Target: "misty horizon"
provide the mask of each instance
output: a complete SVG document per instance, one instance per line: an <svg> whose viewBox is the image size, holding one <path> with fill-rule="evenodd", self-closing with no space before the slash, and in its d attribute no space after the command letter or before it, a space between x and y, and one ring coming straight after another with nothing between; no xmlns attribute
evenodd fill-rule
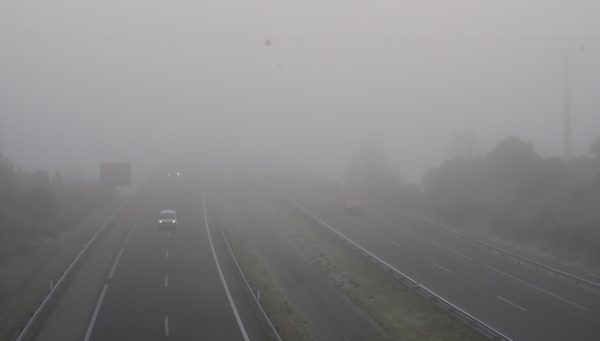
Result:
<svg viewBox="0 0 600 341"><path fill-rule="evenodd" d="M516 136L533 143L542 156L562 156L564 100L563 51L572 50L570 68L574 156L585 155L600 126L600 97L600 69L596 36L600 31L595 15L600 8L569 2L491 2L487 6L467 0L452 4L431 2L385 3L378 7L366 7L352 1L340 9L328 3L281 4L265 1L249 4L180 2L180 6L141 3L135 1L106 3L97 10L63 1L41 5L45 12L23 3L0 3L0 38L4 46L0 61L0 141L3 154L25 169L81 169L92 174L101 161L130 161L138 169L192 156L230 155L256 159L281 159L336 178L343 172L352 154L367 141L375 141L383 147L405 180L418 182L424 171L448 159L448 146L454 136L470 132L479 138L487 152L505 136Z"/></svg>
<svg viewBox="0 0 600 341"><path fill-rule="evenodd" d="M125 340L362 341L366 340L527 341L600 340L600 6L600 2L577 0L440 0L176 1L128 0L79 1L0 0L0 340L101 341Z"/></svg>

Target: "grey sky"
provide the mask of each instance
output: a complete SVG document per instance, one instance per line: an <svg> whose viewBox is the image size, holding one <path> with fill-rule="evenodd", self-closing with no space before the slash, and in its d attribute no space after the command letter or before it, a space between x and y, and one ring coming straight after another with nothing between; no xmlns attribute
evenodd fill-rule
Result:
<svg viewBox="0 0 600 341"><path fill-rule="evenodd" d="M556 156L562 152L562 50L586 44L585 50L572 54L572 77L575 153L581 155L600 128L600 45L593 37L600 37L600 5L594 1L442 1L200 1L107 0L103 1L0 1L0 138L3 152L24 168L91 168L104 160L132 160L138 165L150 165L175 152L191 159L207 153L227 152L242 156L283 157L332 175L341 172L351 151L364 141L376 137L398 163L400 171L409 179L417 179L423 170L443 160L447 156L446 144L456 132L473 131L490 146L505 135L514 134L534 142L539 153ZM474 40L525 40L517 42L474 42ZM262 43L267 39L274 41L270 48ZM563 41L529 41L538 38Z"/></svg>

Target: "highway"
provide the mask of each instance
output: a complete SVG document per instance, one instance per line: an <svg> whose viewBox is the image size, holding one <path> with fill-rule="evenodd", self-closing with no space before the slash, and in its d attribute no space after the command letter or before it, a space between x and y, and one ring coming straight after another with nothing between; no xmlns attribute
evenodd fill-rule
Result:
<svg viewBox="0 0 600 341"><path fill-rule="evenodd" d="M276 180L270 179L272 185L289 195L310 212L364 248L478 318L515 340L600 340L600 296L576 288L546 275L536 273L530 269L508 261L465 242L417 225L397 211L369 202L363 215L353 216L344 213L342 208L347 199L356 199L356 195L348 192L331 182L315 177L299 175L293 177L283 177ZM369 201L361 198L362 202Z"/></svg>
<svg viewBox="0 0 600 341"><path fill-rule="evenodd" d="M227 251L219 229L219 208L211 198L211 183L203 188L199 177L165 181L154 179L135 199L116 224L107 231L85 257L35 329L36 340L49 340L268 340L269 336ZM294 176L269 176L260 182L285 193L313 214L365 249L477 318L515 340L600 340L600 296L524 267L447 234L420 225L399 211L347 191L333 182L299 173ZM160 231L157 227L158 212L163 209L176 209L180 226L175 231ZM270 234L264 229L261 244L273 265L286 257L282 249L269 249ZM367 206L363 215L348 215L342 210L346 200L359 198ZM297 277L300 266L289 267L284 264L279 271ZM257 232L267 223L259 215L251 219ZM289 292L290 297L296 294L297 288ZM336 305L349 304L340 299Z"/></svg>
<svg viewBox="0 0 600 341"><path fill-rule="evenodd" d="M211 213L210 199L206 199L200 178L167 181L154 179L122 220L107 233L86 258L42 321L36 335L36 340L89 340L93 341L116 340L268 340L269 338L226 249L220 232ZM174 231L160 231L157 227L157 216L161 209L176 209L180 226Z"/></svg>

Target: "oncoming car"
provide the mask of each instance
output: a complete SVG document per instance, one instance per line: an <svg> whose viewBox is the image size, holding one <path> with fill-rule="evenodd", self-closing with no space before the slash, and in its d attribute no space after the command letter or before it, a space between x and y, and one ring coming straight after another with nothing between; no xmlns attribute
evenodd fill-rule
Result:
<svg viewBox="0 0 600 341"><path fill-rule="evenodd" d="M161 229L172 229L177 227L177 219L175 210L162 210L159 215L158 224L158 228Z"/></svg>

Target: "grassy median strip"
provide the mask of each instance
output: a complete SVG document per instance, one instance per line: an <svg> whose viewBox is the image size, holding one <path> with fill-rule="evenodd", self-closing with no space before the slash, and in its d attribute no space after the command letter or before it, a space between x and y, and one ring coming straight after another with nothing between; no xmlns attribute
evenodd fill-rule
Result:
<svg viewBox="0 0 600 341"><path fill-rule="evenodd" d="M322 228L314 225L284 203L273 201L272 209L262 209L260 213L276 226L271 233L279 233L282 237L275 240L290 240L312 264L320 270L326 278L379 326L390 340L482 340L486 339L435 305L376 268L366 260L353 252ZM304 340L310 337L306 324L292 311L283 294L277 289L277 285L259 259L250 238L244 238L245 231L239 229L232 243L240 259L243 268L254 287L261 290L265 308L274 321L281 327L284 340Z"/></svg>
<svg viewBox="0 0 600 341"><path fill-rule="evenodd" d="M410 289L403 286L393 278L377 269L361 257L355 254L325 232L321 232L305 227L301 229L288 230L291 238L307 257L327 275L328 279L379 325L390 339L413 340L484 340L481 336L445 312Z"/></svg>
<svg viewBox="0 0 600 341"><path fill-rule="evenodd" d="M260 291L260 302L280 334L284 340L303 340L310 341L314 340L305 321L294 311L264 265L260 260L255 250L251 240L242 236L241 231L237 228L230 226L228 235L233 250L251 286L255 290Z"/></svg>

